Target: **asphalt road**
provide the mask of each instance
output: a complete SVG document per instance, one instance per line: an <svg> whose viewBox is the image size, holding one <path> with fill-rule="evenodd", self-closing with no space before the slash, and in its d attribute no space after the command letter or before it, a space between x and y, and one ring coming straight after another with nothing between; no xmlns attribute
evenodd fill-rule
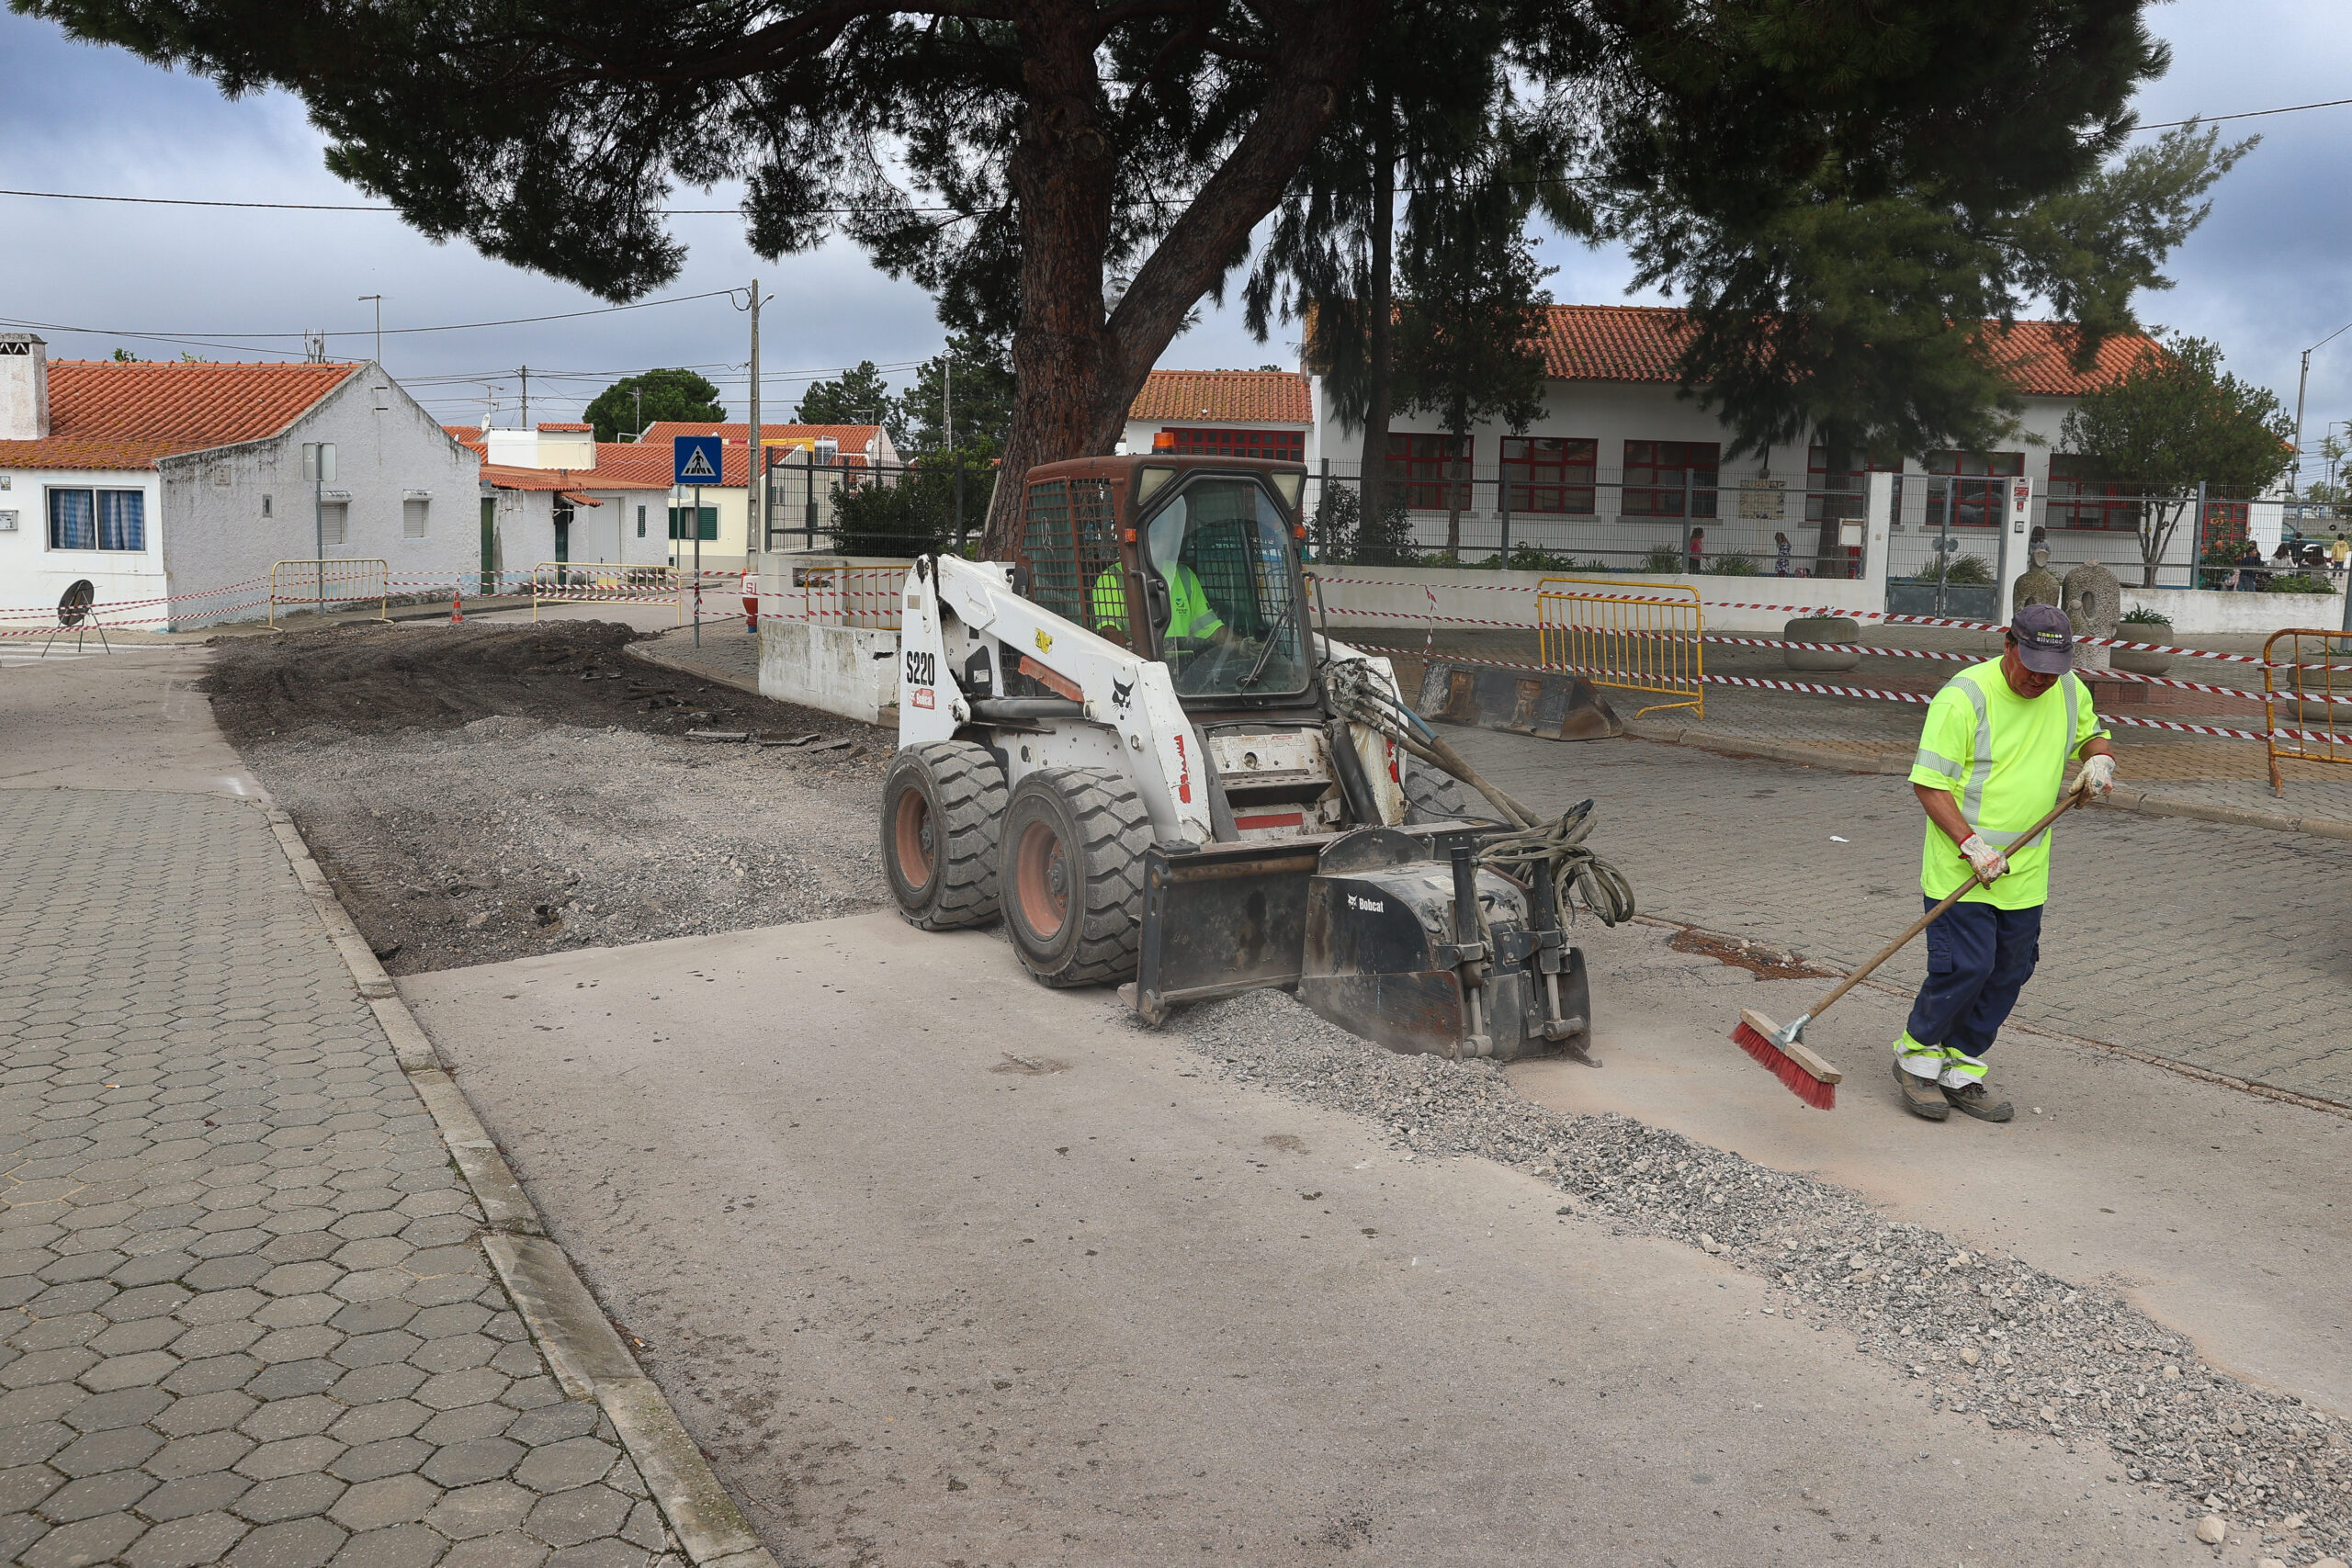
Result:
<svg viewBox="0 0 2352 1568"><path fill-rule="evenodd" d="M1556 1216L1550 1189L1486 1161L1408 1161L1363 1123L1208 1077L1174 1042L1130 1027L1107 994L1038 989L993 935L922 936L883 914L409 976L400 986L566 1245L781 1556L808 1563L1395 1562L1465 1563L2211 1562L2163 1501L2109 1481L2110 1460L1938 1414L1848 1338L1762 1314L1756 1280L1699 1252ZM1604 1020L1603 1055L1634 1043Z"/></svg>

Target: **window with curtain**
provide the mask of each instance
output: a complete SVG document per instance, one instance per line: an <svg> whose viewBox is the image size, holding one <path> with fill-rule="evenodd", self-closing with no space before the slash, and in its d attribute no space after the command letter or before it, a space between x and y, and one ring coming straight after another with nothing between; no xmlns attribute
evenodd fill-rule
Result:
<svg viewBox="0 0 2352 1568"><path fill-rule="evenodd" d="M1510 510L1514 513L1591 515L1595 510L1596 439L1506 436L1501 442L1501 465Z"/></svg>
<svg viewBox="0 0 2352 1568"><path fill-rule="evenodd" d="M49 541L51 549L136 552L144 551L144 491L75 488L49 490Z"/></svg>

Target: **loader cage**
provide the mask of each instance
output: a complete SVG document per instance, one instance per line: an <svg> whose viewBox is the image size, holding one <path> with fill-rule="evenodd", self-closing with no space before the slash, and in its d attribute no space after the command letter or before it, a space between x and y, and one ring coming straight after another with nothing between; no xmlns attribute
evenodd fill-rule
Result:
<svg viewBox="0 0 2352 1568"><path fill-rule="evenodd" d="M1089 614L1089 601L1106 570L1114 585L1121 581L1122 565L1115 530L1115 509L1111 481L1098 478L1045 479L1029 485L1022 553L1031 574L1028 596L1046 610L1080 625L1092 626L1096 617Z"/></svg>

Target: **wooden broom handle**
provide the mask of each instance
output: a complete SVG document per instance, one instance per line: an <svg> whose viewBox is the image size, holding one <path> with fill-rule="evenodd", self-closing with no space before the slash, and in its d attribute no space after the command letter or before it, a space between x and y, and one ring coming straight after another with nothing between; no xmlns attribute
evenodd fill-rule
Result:
<svg viewBox="0 0 2352 1568"><path fill-rule="evenodd" d="M1985 885L1981 875L1973 874L1969 879L1856 970L1847 976L1809 1011L1808 1018L1815 1018L1909 942L1970 891ZM2051 811L2004 852L2007 856L2025 848L2067 811L2081 804L2086 797L2079 788L2069 789Z"/></svg>

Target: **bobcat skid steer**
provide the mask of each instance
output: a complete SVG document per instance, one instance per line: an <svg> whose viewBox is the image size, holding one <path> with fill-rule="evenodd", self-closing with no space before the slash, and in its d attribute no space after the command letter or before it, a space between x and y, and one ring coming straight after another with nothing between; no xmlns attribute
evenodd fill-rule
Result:
<svg viewBox="0 0 2352 1568"><path fill-rule="evenodd" d="M922 557L903 584L899 750L882 794L880 839L888 881L904 918L925 930L974 927L1002 918L1019 959L1041 983L1059 987L1134 982L1135 1010L1155 1023L1174 1005L1280 986L1332 1021L1398 1050L1517 1057L1554 1047L1579 1055L1590 1018L1584 964L1563 932L1564 885L1480 865L1490 846L1529 825L1500 822L1458 779L1421 760L1388 662L1316 634L1297 552L1306 471L1298 465L1160 453L1043 465L1027 475L1023 542L1012 563Z"/></svg>

